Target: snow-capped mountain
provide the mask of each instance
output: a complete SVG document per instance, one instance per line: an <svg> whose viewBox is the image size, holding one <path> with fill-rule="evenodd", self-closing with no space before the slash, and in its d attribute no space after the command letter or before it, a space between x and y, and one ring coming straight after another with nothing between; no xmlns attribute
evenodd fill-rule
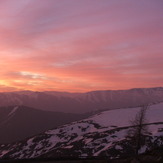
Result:
<svg viewBox="0 0 163 163"><path fill-rule="evenodd" d="M52 128L78 120L79 120L88 116L87 115L68 113L53 112L40 110L23 106L12 106L8 107L1 107L0 110L0 143L9 143L22 140L23 139L40 133Z"/></svg>
<svg viewBox="0 0 163 163"><path fill-rule="evenodd" d="M64 112L79 113L84 113L86 112L106 110L118 108L135 107L139 106L143 104L152 103L162 102L163 100L163 90L162 86L157 88L144 88L125 90L95 91L84 93L78 93L56 92L34 92L30 91L12 92L0 93L0 106L5 106L22 105L30 107L37 108L44 110Z"/></svg>
<svg viewBox="0 0 163 163"><path fill-rule="evenodd" d="M127 154L131 151L128 146L127 137L126 137L128 130L132 127L129 120L133 120L136 114L140 111L141 107L137 107L135 108L131 108L111 110L102 112L95 115L91 117L62 126L55 129L49 130L39 135L30 138L23 141L11 144L5 145L0 145L0 157L3 158L19 159L30 158L37 158L63 157L77 157L100 156L108 156L108 158L116 158L122 155ZM163 145L163 103L158 103L160 104L151 105L148 109L146 113L146 126L148 126L149 133L148 138L145 145L139 150L139 153L142 153L153 148L157 146Z"/></svg>

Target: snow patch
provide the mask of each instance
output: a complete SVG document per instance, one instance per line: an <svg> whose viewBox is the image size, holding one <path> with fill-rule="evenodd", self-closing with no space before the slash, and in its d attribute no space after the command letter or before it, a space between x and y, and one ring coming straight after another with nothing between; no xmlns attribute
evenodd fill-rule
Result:
<svg viewBox="0 0 163 163"><path fill-rule="evenodd" d="M68 146L65 146L64 149L70 149L74 146L72 145Z"/></svg>
<svg viewBox="0 0 163 163"><path fill-rule="evenodd" d="M0 157L2 157L9 152L9 150L6 150L2 151L2 153L0 153Z"/></svg>
<svg viewBox="0 0 163 163"><path fill-rule="evenodd" d="M147 148L148 147L144 145L144 146L139 149L138 153L140 154L145 152Z"/></svg>
<svg viewBox="0 0 163 163"><path fill-rule="evenodd" d="M10 116L12 115L18 110L19 106L15 106L17 107L14 107L10 113L7 115Z"/></svg>

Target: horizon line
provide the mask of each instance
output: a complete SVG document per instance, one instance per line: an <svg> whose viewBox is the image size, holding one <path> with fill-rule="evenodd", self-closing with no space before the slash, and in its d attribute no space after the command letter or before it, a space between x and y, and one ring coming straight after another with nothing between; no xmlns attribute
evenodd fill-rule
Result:
<svg viewBox="0 0 163 163"><path fill-rule="evenodd" d="M163 88L163 86L160 86L156 87L137 87L125 89L110 89L96 90L81 92L76 92L62 91L54 91L56 90L51 91L47 90L48 91L42 91L28 90L24 90L10 91L0 91L0 93L8 93L23 92L35 92L35 93L39 92L37 93L50 92L65 93L75 94L76 93L87 93L91 92L106 91L124 91L136 89L150 89L159 88Z"/></svg>

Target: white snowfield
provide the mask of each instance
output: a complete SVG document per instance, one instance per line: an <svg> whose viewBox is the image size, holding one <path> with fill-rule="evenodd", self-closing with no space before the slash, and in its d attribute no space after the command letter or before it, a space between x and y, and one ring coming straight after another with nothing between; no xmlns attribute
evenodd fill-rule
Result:
<svg viewBox="0 0 163 163"><path fill-rule="evenodd" d="M102 126L106 126L106 127L114 125L113 126L123 127L131 124L129 122L134 119L135 115L138 113L141 108L142 107L138 107L136 108L128 108L112 110L103 112L88 119L91 120L92 120L97 123L101 125ZM146 117L147 123L162 122L163 122L163 103L158 103L160 104L155 104L148 107L146 114Z"/></svg>

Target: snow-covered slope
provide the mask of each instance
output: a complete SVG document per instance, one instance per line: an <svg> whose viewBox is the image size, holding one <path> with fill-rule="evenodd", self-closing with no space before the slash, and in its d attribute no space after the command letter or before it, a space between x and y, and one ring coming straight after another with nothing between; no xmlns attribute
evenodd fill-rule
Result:
<svg viewBox="0 0 163 163"><path fill-rule="evenodd" d="M97 123L101 125L101 126L105 126L105 127L113 125L116 126L120 127L127 126L129 125L129 121L133 120L136 114L140 109L140 107L135 108L119 109L116 110L106 111L94 116L88 119L91 120L92 120ZM157 104L149 106L149 108L146 114L147 123L152 123L159 122L163 121L163 103L158 103L160 104Z"/></svg>
<svg viewBox="0 0 163 163"><path fill-rule="evenodd" d="M12 92L0 93L0 106L22 105L34 108L38 108L44 110L57 111L70 113L82 113L86 112L106 110L118 108L135 107L139 106L143 104L152 103L163 102L163 90L162 86L157 88L144 88L125 90L115 90L99 91L95 91L84 93L78 93L56 92L34 92L30 91Z"/></svg>
<svg viewBox="0 0 163 163"><path fill-rule="evenodd" d="M86 119L68 124L52 130L48 130L47 132L41 134L30 138L18 143L5 145L0 145L0 158L9 158L16 159L42 157L60 157L73 156L77 157L98 156L107 156L111 158L119 157L123 154L128 152L126 146L127 145L126 140L127 131L131 128L130 120L132 120L141 108L137 107L138 108L130 108L105 111ZM143 153L147 150L151 149L151 142L158 146L163 144L163 103L158 103L160 104L151 105L146 114L147 124L150 135L148 138L147 144L141 148L139 152Z"/></svg>

